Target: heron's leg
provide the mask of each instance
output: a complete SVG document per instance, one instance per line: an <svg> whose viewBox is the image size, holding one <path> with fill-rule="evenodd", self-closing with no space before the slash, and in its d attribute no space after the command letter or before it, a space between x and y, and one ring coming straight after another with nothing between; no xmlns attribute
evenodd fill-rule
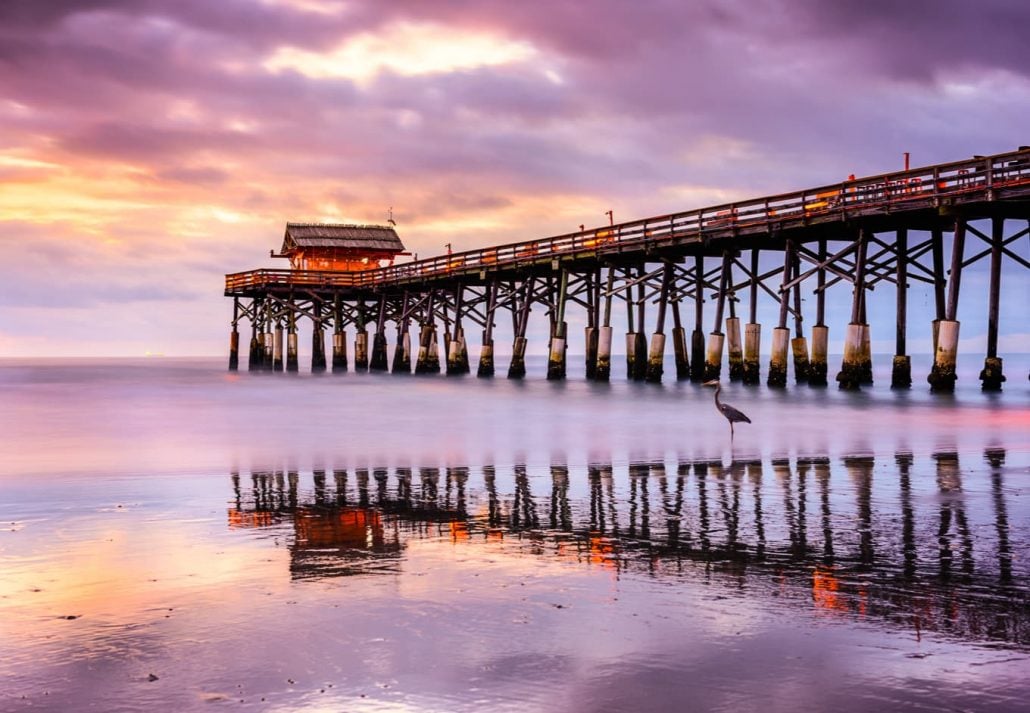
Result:
<svg viewBox="0 0 1030 713"><path fill-rule="evenodd" d="M731 444L732 444L734 436L734 426L732 421L730 421L731 433Z"/></svg>

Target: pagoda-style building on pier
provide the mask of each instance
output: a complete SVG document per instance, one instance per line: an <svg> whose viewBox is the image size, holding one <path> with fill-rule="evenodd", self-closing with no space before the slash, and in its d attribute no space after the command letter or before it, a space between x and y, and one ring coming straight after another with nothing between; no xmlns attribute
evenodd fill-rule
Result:
<svg viewBox="0 0 1030 713"><path fill-rule="evenodd" d="M315 271L350 272L373 269L383 266L384 261L390 266L398 255L407 254L393 226L307 223L287 223L282 246L278 255L272 256L288 258L292 270Z"/></svg>

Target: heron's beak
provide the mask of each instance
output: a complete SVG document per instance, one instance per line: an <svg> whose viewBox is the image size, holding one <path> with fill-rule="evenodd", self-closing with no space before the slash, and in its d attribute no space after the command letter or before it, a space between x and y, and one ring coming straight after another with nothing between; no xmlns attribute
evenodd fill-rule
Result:
<svg viewBox="0 0 1030 713"><path fill-rule="evenodd" d="M710 380L702 383L703 386L715 386L719 385L720 381L718 380Z"/></svg>

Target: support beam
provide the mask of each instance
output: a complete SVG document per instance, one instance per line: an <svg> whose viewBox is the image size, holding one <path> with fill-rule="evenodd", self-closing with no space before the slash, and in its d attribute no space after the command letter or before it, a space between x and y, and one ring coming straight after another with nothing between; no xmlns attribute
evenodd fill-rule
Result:
<svg viewBox="0 0 1030 713"><path fill-rule="evenodd" d="M646 285L647 274L645 265L641 264L638 269L637 294L636 304L637 308L637 328L635 332L635 341L633 352L632 378L636 381L646 380L647 371L648 348L645 327Z"/></svg>
<svg viewBox="0 0 1030 713"><path fill-rule="evenodd" d="M363 301L359 301L357 309L357 320L355 338L354 361L355 372L367 372L369 367L368 337L367 326L367 318Z"/></svg>

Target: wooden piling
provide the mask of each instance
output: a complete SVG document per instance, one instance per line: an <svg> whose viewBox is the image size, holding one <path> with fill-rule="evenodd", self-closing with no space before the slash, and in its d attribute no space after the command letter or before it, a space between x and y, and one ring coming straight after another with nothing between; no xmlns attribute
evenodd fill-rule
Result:
<svg viewBox="0 0 1030 713"><path fill-rule="evenodd" d="M344 320L342 298L339 294L334 297L333 317L334 328L332 346L332 373L343 373L347 371L348 365L345 324Z"/></svg>
<svg viewBox="0 0 1030 713"><path fill-rule="evenodd" d="M795 380L796 384L808 383L809 379L809 362L807 341L803 332L803 325L801 291L801 281L794 285L793 292L795 327L795 335L791 342ZM795 249L792 264L792 273L795 280L800 279L800 262Z"/></svg>
<svg viewBox="0 0 1030 713"><path fill-rule="evenodd" d="M484 330L482 336L482 342L477 370L477 377L484 378L493 377L495 373L493 331L497 302L499 284L495 279L487 284L487 299Z"/></svg>
<svg viewBox="0 0 1030 713"><path fill-rule="evenodd" d="M239 308L239 298L234 296L233 303L233 316L231 324L229 359L229 365L228 367L230 371L238 371L239 363L239 334L238 330Z"/></svg>
<svg viewBox="0 0 1030 713"><path fill-rule="evenodd" d="M702 381L704 377L705 353L705 344L703 328L704 278L704 259L703 255L696 255L695 260L695 276L694 280L695 316L694 328L691 337L691 364L690 375L691 381L698 382Z"/></svg>
<svg viewBox="0 0 1030 713"><path fill-rule="evenodd" d="M436 292L430 291L426 301L419 336L419 352L416 360L415 373L420 375L439 373L440 369L439 356L436 337L435 308L434 301Z"/></svg>
<svg viewBox="0 0 1030 713"><path fill-rule="evenodd" d="M1000 391L1005 380L1002 368L1002 359L997 355L998 346L999 312L1001 267L1004 243L1004 218L995 216L992 220L990 277L988 315L987 352L983 369L980 374L983 391Z"/></svg>
<svg viewBox="0 0 1030 713"><path fill-rule="evenodd" d="M785 245L781 287L780 288L780 305L778 325L773 331L772 349L767 385L771 387L786 387L788 366L787 357L787 350L790 337L790 333L787 327L788 305L791 291L786 287L790 279L794 256L794 245L791 240L787 240Z"/></svg>
<svg viewBox="0 0 1030 713"><path fill-rule="evenodd" d="M909 389L912 383L911 374L911 360L906 351L907 317L907 296L908 238L907 229L897 229L895 248L897 261L896 266L896 344L892 367L891 389Z"/></svg>
<svg viewBox="0 0 1030 713"><path fill-rule="evenodd" d="M369 362L369 370L377 372L385 372L389 370L388 348L386 334L386 298L384 294L380 299L378 313Z"/></svg>
<svg viewBox="0 0 1030 713"><path fill-rule="evenodd" d="M286 367L286 373L298 373L299 369L298 354L298 338L296 320L296 313L292 300L289 301L289 311L287 315Z"/></svg>
<svg viewBox="0 0 1030 713"><path fill-rule="evenodd" d="M742 382L747 385L756 385L760 383L760 352L761 326L757 322L757 305L759 281L759 248L753 248L751 252L749 295L749 321L745 326L743 367Z"/></svg>
<svg viewBox="0 0 1030 713"><path fill-rule="evenodd" d="M314 374L324 373L326 369L325 346L322 316L322 305L320 301L315 301L312 306L312 310L315 317L313 321L312 338L311 372Z"/></svg>
<svg viewBox="0 0 1030 713"><path fill-rule="evenodd" d="M841 389L846 390L858 390L864 378L863 370L865 362L863 351L865 340L865 333L862 322L862 312L865 288L866 257L869 237L863 228L859 233L857 243L855 274L854 278L851 320L846 330L844 352L842 367L836 378Z"/></svg>
<svg viewBox="0 0 1030 713"><path fill-rule="evenodd" d="M735 312L735 300L731 298L729 303L730 315L726 321L725 331L727 340L728 363L729 367L728 373L730 382L741 381L743 377L743 347L741 337L741 323Z"/></svg>
<svg viewBox="0 0 1030 713"><path fill-rule="evenodd" d="M825 306L826 272L824 265L827 259L827 241L824 237L819 240L818 257L819 264L816 274L816 322L812 329L812 348L808 371L808 382L810 386L826 386L828 371L828 329L825 323Z"/></svg>
<svg viewBox="0 0 1030 713"><path fill-rule="evenodd" d="M648 349L645 326L646 286L645 282L646 266L641 264L638 269L637 298L636 304L638 315L638 322L635 334L635 343L633 353L634 357L632 375L633 380L642 381L646 378L647 370Z"/></svg>
<svg viewBox="0 0 1030 713"><path fill-rule="evenodd" d="M598 327L597 344L597 352L596 367L593 374L594 381L605 382L610 381L611 361L611 350L613 334L610 324L615 272L615 268L609 265L604 300L603 323Z"/></svg>
<svg viewBox="0 0 1030 713"><path fill-rule="evenodd" d="M397 320L397 336L392 364L392 374L411 374L411 345L410 336L409 293L405 289L401 302L401 313Z"/></svg>
<svg viewBox="0 0 1030 713"><path fill-rule="evenodd" d="M672 337L677 380L687 380L690 376L690 367L688 350L686 338L686 330L682 327L678 299L672 301L672 310L674 321L674 327L672 331Z"/></svg>
<svg viewBox="0 0 1030 713"><path fill-rule="evenodd" d="M525 355L527 344L526 336L529 316L533 299L533 288L534 278L530 275L522 285L523 297L521 306L513 303L512 307L515 320L515 334L512 351L512 356L507 375L509 379L523 379L526 373L525 362Z"/></svg>
<svg viewBox="0 0 1030 713"><path fill-rule="evenodd" d="M719 380L721 373L721 367L725 337L721 330L726 298L728 281L730 277L730 267L732 258L729 251L724 251L718 289L713 330L709 336L708 346L705 355L704 380Z"/></svg>
<svg viewBox="0 0 1030 713"><path fill-rule="evenodd" d="M549 353L547 375L547 380L564 380L566 376L567 326L565 319L565 313L569 276L568 270L562 269L560 276L556 314L553 324L549 348Z"/></svg>
<svg viewBox="0 0 1030 713"><path fill-rule="evenodd" d="M272 350L273 368L273 372L284 372L283 348L284 346L283 335L283 328L281 323L277 323L273 335L273 346Z"/></svg>
<svg viewBox="0 0 1030 713"><path fill-rule="evenodd" d="M959 295L966 229L965 219L960 217L956 222L954 231L951 268L948 283L947 301L945 313L946 318L939 323L937 341L933 366L930 374L927 378L933 392L953 392L956 379L957 350L959 335L959 323L957 319L957 306Z"/></svg>
<svg viewBox="0 0 1030 713"><path fill-rule="evenodd" d="M238 371L239 365L239 333L234 323L230 336L229 363L229 371Z"/></svg>
<svg viewBox="0 0 1030 713"><path fill-rule="evenodd" d="M661 383L664 369L664 356L665 340L664 328L669 296L674 277L674 267L672 263L666 263L664 268L655 329L651 342L647 365L646 381L652 383Z"/></svg>

